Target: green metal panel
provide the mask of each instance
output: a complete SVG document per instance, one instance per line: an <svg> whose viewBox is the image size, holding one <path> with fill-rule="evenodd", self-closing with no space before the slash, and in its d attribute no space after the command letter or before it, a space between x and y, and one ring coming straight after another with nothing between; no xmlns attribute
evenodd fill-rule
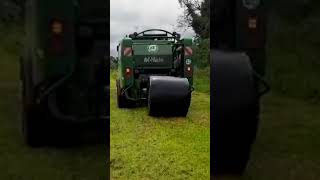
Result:
<svg viewBox="0 0 320 180"><path fill-rule="evenodd" d="M215 20L212 23L214 27L213 30L213 47L218 49L222 48L233 49L238 51L242 51L246 52L249 56L253 66L254 70L258 72L260 75L264 76L266 67L266 44L267 22L267 16L266 5L264 0L241 0L237 1L215 0L213 7L213 15Z"/></svg>
<svg viewBox="0 0 320 180"><path fill-rule="evenodd" d="M77 117L90 117L94 114L101 114L105 115L107 110L103 99L107 97L103 86L107 85L106 79L96 77L101 74L109 75L106 71L106 65L103 60L108 47L106 42L107 36L100 32L101 29L108 35L107 26L107 20L102 12L102 7L104 14L108 12L106 7L109 2L104 2L106 6L96 3L100 0L95 0L90 2L91 6L79 3L75 0L26 0L26 50L25 57L23 62L24 74L27 80L27 90L30 97L30 103L43 103L50 104L58 110L61 110L60 116L64 114ZM52 22L62 22L62 33L53 32ZM57 103L51 103L54 101L45 101L48 96L54 94ZM83 54L78 52L85 52L80 48L83 44L88 45L87 51ZM91 33L86 34L79 30L88 29ZM98 8L100 12L100 16L95 14ZM54 45L59 48L53 49ZM98 103L102 106L97 107ZM58 113L51 113L56 115Z"/></svg>
<svg viewBox="0 0 320 180"><path fill-rule="evenodd" d="M98 17L102 18L106 18L107 16L107 11L106 11L108 7L108 1L104 0L90 0L92 1L86 0L77 0L79 7L79 12L80 18L85 19L95 19Z"/></svg>
<svg viewBox="0 0 320 180"><path fill-rule="evenodd" d="M265 75L266 63L266 56L265 52L266 40L266 10L265 6L264 1L260 0L244 0L242 1L238 1L236 5L237 9L236 10L236 42L237 48L246 51L250 58L253 67L256 72L263 76Z"/></svg>
<svg viewBox="0 0 320 180"><path fill-rule="evenodd" d="M172 45L170 44L166 44L148 43L133 43L134 54L137 55L168 55L172 54Z"/></svg>
<svg viewBox="0 0 320 180"><path fill-rule="evenodd" d="M125 38L120 42L118 55L119 59L118 64L118 70L121 88L126 90L126 91L130 97L140 97L142 90L141 86L145 87L146 77L151 74L155 74L172 75L180 77L187 77L191 85L193 81L193 73L191 73L187 72L187 67L191 67L193 72L193 58L192 51L190 55L186 55L180 54L184 52L183 48L188 48L192 50L194 44L192 38L187 38L179 40L167 39L162 39L158 40L157 37L146 36L145 39L141 38ZM137 72L136 77L132 76L129 78L126 77L126 71L125 73L127 67L131 68L131 70ZM128 47L132 48L132 56L125 56L124 52ZM173 68L177 68L174 71Z"/></svg>
<svg viewBox="0 0 320 180"><path fill-rule="evenodd" d="M37 26L37 1L35 0L28 0L26 1L25 20L25 24L26 38L25 47L24 62L27 67L28 67L27 71L31 71L32 72L26 72L25 76L30 75L30 82L29 82L31 86L40 82L45 78L44 75L45 70L44 68L45 66L43 61L39 61L38 55L42 55L41 52L40 48L38 48L38 43L39 39ZM32 68L32 71L29 69L30 68Z"/></svg>
<svg viewBox="0 0 320 180"><path fill-rule="evenodd" d="M26 51L30 56L32 67L32 75L34 84L37 84L46 79L69 73L78 62L78 58L75 47L75 29L77 24L82 18L87 19L100 19L105 17L107 3L107 2L100 0L89 1L79 0L26 0ZM63 52L58 54L51 51L54 37L51 31L51 23L54 18L64 23L64 32L61 39ZM100 17L96 14L100 14Z"/></svg>
<svg viewBox="0 0 320 180"><path fill-rule="evenodd" d="M76 62L75 49L74 45L75 39L74 40L76 16L75 15L75 5L73 0L53 0L49 1L37 0L37 20L36 25L37 33L39 38L37 42L37 49L44 52L44 57L40 57L40 59L46 62L46 68L47 77L50 77L70 72ZM61 54L50 53L50 49L54 39L51 32L51 28L50 24L54 18L62 21L64 25L64 32L62 36L62 47L64 48L64 52Z"/></svg>
<svg viewBox="0 0 320 180"><path fill-rule="evenodd" d="M119 49L120 53L118 65L119 69L120 84L122 88L125 88L134 84L134 79L132 75L129 79L125 76L126 72L125 73L126 68L131 68L132 71L134 66L133 56L124 56L123 52L126 47L132 47L132 40L129 38L124 38L120 43L120 47Z"/></svg>
<svg viewBox="0 0 320 180"><path fill-rule="evenodd" d="M236 25L236 44L237 48L242 49L260 49L265 47L266 35L266 15L264 3L262 0L252 0L250 1L246 0L241 1L237 1L236 6L237 6L236 11L236 21L235 19Z"/></svg>
<svg viewBox="0 0 320 180"><path fill-rule="evenodd" d="M185 46L193 46L193 42L192 38L183 38L182 41Z"/></svg>
<svg viewBox="0 0 320 180"><path fill-rule="evenodd" d="M138 43L134 43L133 45L134 55L135 67L138 68L150 68L154 67L161 68L172 68L172 61L173 57L172 52L172 45L168 44L147 43L147 44Z"/></svg>
<svg viewBox="0 0 320 180"><path fill-rule="evenodd" d="M194 61L193 54L189 56L185 55L184 58L184 67L191 66L192 70L192 74L189 74L188 75L186 67L184 70L184 74L186 78L187 77L189 81L189 82L192 86L193 82L193 78L194 66L195 62ZM182 40L182 41L184 45L184 47L188 47L193 48L193 40L190 38L185 38L183 39Z"/></svg>
<svg viewBox="0 0 320 180"><path fill-rule="evenodd" d="M122 80L123 82L122 73L122 51L121 53L122 45L122 41L121 41L118 46L117 48L118 50L117 54L118 53L117 71L119 79L121 82L120 81L121 86L123 86L123 84L121 84Z"/></svg>

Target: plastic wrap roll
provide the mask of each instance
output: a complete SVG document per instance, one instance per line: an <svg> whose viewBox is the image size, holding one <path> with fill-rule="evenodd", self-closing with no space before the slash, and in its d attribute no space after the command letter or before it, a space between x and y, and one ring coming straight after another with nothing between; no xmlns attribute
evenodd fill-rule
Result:
<svg viewBox="0 0 320 180"><path fill-rule="evenodd" d="M149 84L148 105L149 110L149 114L153 116L186 116L190 105L191 97L191 88L188 79L184 78L165 76L150 76Z"/></svg>
<svg viewBox="0 0 320 180"><path fill-rule="evenodd" d="M254 140L257 130L259 110L259 99L251 65L249 57L245 53L237 52L211 51L211 56L211 112L211 122L213 130L212 138L213 154L212 153L213 161L212 172L216 174L223 173L242 173L246 167L249 157L251 146Z"/></svg>

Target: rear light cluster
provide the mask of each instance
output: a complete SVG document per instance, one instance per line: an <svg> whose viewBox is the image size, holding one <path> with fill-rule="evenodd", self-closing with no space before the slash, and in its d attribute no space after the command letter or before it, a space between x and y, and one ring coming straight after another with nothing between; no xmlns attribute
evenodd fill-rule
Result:
<svg viewBox="0 0 320 180"><path fill-rule="evenodd" d="M50 24L50 30L52 35L52 39L50 47L50 51L55 54L60 54L62 53L64 49L63 44L64 43L63 40L64 40L63 36L65 29L64 24L62 20L54 19L53 19Z"/></svg>
<svg viewBox="0 0 320 180"><path fill-rule="evenodd" d="M187 69L185 69L188 76L192 76L193 67L192 64L192 59L189 59L189 58L185 60L185 66L186 64L185 68Z"/></svg>
<svg viewBox="0 0 320 180"><path fill-rule="evenodd" d="M193 70L191 65L187 65L186 68L186 72L189 77L190 75L191 77L192 73Z"/></svg>
<svg viewBox="0 0 320 180"><path fill-rule="evenodd" d="M126 67L128 68L125 68L125 76L126 78L130 78L133 74L132 69L130 67Z"/></svg>
<svg viewBox="0 0 320 180"><path fill-rule="evenodd" d="M52 34L57 35L62 35L64 31L64 25L62 21L61 20L53 19L51 23L51 30Z"/></svg>
<svg viewBox="0 0 320 180"><path fill-rule="evenodd" d="M251 29L257 29L257 17L250 17L248 20L248 28Z"/></svg>
<svg viewBox="0 0 320 180"><path fill-rule="evenodd" d="M126 57L131 57L133 55L133 51L132 47L125 47L123 51L123 55ZM133 75L133 69L130 67L126 67L125 70L125 76L127 79L132 77Z"/></svg>

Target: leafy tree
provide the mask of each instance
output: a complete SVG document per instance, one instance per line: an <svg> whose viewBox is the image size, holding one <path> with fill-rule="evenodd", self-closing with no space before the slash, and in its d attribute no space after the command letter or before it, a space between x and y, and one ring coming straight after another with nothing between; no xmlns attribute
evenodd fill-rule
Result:
<svg viewBox="0 0 320 180"><path fill-rule="evenodd" d="M178 0L182 8L184 8L184 13L180 19L179 22L180 27L186 26L191 27L192 27L196 34L198 36L204 39L210 37L210 0Z"/></svg>

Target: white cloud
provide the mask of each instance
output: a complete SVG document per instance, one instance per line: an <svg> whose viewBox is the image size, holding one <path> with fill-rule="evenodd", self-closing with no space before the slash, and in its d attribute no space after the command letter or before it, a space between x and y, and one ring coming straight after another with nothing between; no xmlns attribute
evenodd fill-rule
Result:
<svg viewBox="0 0 320 180"><path fill-rule="evenodd" d="M178 0L161 0L157 1L153 0L111 0L110 3L110 51L111 55L116 56L116 47L119 41L126 35L132 33L136 31L141 31L152 28L157 28L164 29L170 31L176 31L183 34L181 36L192 36L195 34L191 28L184 32L179 31L176 27L178 16L182 14L183 10L179 5Z"/></svg>

